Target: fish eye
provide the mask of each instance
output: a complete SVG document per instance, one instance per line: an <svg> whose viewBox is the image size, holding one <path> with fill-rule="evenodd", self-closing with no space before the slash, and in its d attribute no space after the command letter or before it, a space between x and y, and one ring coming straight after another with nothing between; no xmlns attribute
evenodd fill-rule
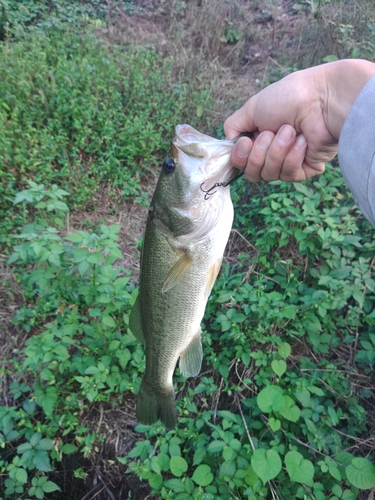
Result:
<svg viewBox="0 0 375 500"><path fill-rule="evenodd" d="M174 172L176 166L174 161L171 157L167 157L163 163L163 169L166 174L170 174Z"/></svg>

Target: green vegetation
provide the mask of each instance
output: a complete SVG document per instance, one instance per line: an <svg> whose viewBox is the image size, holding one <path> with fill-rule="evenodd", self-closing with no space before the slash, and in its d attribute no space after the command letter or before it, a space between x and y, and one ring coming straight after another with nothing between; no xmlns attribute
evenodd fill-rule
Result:
<svg viewBox="0 0 375 500"><path fill-rule="evenodd" d="M240 256L242 270L227 268L220 276L206 312L205 359L205 374L195 383L181 379L183 397L180 402L180 424L177 430L162 434L162 427L157 425L150 428L140 425L135 429L145 434L146 440L138 443L124 460L138 474L148 480L160 498L252 498L273 498L357 499L360 490L375 486L375 468L368 459L360 458L349 452L355 439L369 431L366 413L373 397L369 379L361 378L372 371L375 352L373 307L375 283L371 276L373 261L373 230L353 207L339 172L330 167L327 174L312 182L287 185L280 182L273 183L258 197L241 186L235 196L237 225L246 238L253 257L249 270L247 253ZM353 358L350 364L348 356L349 349Z"/></svg>
<svg viewBox="0 0 375 500"><path fill-rule="evenodd" d="M37 30L11 42L7 41L0 46L0 93L2 97L0 109L0 147L3 152L3 162L0 168L0 243L10 244L10 232L27 221L27 211L21 211L13 203L15 193L26 186L27 179L46 184L58 183L62 188L70 191L69 205L73 207L94 205L93 196L99 184L105 183L118 191L123 199L140 193L140 179L155 167L168 149L175 125L190 116L196 117L197 109L209 101L205 91L195 91L194 87L173 82L171 60L163 58L152 49L113 47L109 48L90 33L82 35L76 31L54 29L47 31Z"/></svg>
<svg viewBox="0 0 375 500"><path fill-rule="evenodd" d="M221 120L208 118L224 87L207 84L215 65L192 59L202 20L209 18L208 2L175 3L168 20L168 38L174 33L179 43L186 42L186 29L193 42L180 61L164 54L177 50L123 43L114 45L106 33L96 36L92 30L107 27L108 2L26 1L0 0L0 248L0 319L2 399L0 409L0 499L76 499L104 490L111 499L111 485L136 483L139 488L127 487L122 498L195 499L361 499L375 486L375 467L371 462L374 397L375 329L374 230L356 209L337 167L328 166L324 175L304 183L257 185L242 182L232 189L236 215L228 262L224 266L208 304L203 324L204 364L200 377L190 380L176 373L179 425L169 432L161 425L145 426L134 422L134 401L144 370L144 351L128 330L129 314L138 292L134 278L124 267L120 224L103 224L113 208L103 209L103 194L121 209L126 204L145 205L148 194L143 187L154 183L154 173L169 146L176 123L188 122L208 133L220 129ZM243 13L242 2L216 3L214 41L201 40L203 55L216 46L215 60L230 61L238 68L240 52L249 39L235 16ZM347 56L357 49L369 55L375 45L370 3L366 12L367 30L360 44L349 29L339 41ZM292 15L300 11L320 23L339 2L298 1ZM143 2L112 2L113 9L121 7L120 26L125 13L144 12ZM286 59L284 65L261 75L269 82L300 63ZM246 14L264 22L273 7L267 2ZM97 486L81 485L94 469L110 478ZM186 25L198 8L202 9L201 19ZM85 227L78 210L94 217ZM102 426L105 415L119 410L123 411ZM189 55L192 65L182 70L182 61ZM108 443L113 432L120 447ZM97 208L104 214L99 221L94 219Z"/></svg>

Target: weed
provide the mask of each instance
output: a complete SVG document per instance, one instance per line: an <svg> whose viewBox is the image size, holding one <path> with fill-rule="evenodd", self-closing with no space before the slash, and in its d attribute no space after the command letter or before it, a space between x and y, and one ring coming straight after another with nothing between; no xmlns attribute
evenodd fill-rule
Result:
<svg viewBox="0 0 375 500"><path fill-rule="evenodd" d="M183 396L179 404L180 424L175 431L164 432L160 425L136 427L145 437L122 461L142 478L147 479L159 498L285 498L306 498L325 499L334 492L332 498L357 498L360 490L375 486L375 468L368 459L346 452L353 438L367 432L365 404L371 393L365 389L353 392L352 379L364 377L353 366L342 361L341 351L351 347L360 362L366 363L368 373L372 369L373 335L372 305L374 300L375 283L371 276L373 230L358 216L339 173L329 168L326 175L308 182L289 185L278 182L270 184L261 197L246 193L246 186L238 187L235 196L237 225L257 250L249 271L244 258L237 265L246 266L242 271L226 268L219 278L205 314L205 373L210 373L189 384L180 376Z"/></svg>
<svg viewBox="0 0 375 500"><path fill-rule="evenodd" d="M2 154L0 190L0 243L7 244L8 262L18 279L20 299L13 321L15 347L1 371L4 403L0 408L0 488L5 498L53 498L63 486L55 472L68 454L93 458L107 439L97 422L90 426L84 416L104 406L132 410L144 367L144 352L128 330L129 314L137 293L127 271L117 265L121 257L118 225L93 224L89 230L74 231L68 226L70 210L77 206L96 207L96 194L103 183L115 189L120 198L144 204L148 194L141 192L141 183L168 149L175 123L187 120L199 128L208 128L212 89L221 111L238 90L227 64L239 69L247 62L246 51L261 41L253 21L277 27L277 37L264 43L274 47L285 33L270 2L251 7L263 9L258 17L245 2L162 2L153 8L165 31L158 31L145 13L152 2L24 1L0 0L0 66L1 70L0 143ZM373 254L373 229L359 215L339 174L329 168L323 177L299 184L238 185L233 194L236 210L235 225L243 243L223 268L209 302L203 324L205 366L200 376L190 381L177 375L179 425L168 433L160 424L137 427L133 446L120 453L119 463L148 484L150 489L160 499L277 498L353 499L375 486L375 470L369 459L372 448L370 429L373 405L372 380L375 356ZM338 2L331 1L305 16L315 34L307 48L308 58L336 57L341 54L372 54L374 42ZM288 63L273 61L278 73L261 70L265 84L302 65L302 58ZM320 50L317 26L332 36L332 49ZM80 462L72 473L76 479L85 479L89 473ZM156 39L145 48L128 44L148 39L148 26ZM329 9L341 9L339 21L333 22ZM248 74L241 99L250 94ZM101 30L102 42L92 35L93 27ZM26 345L19 345L20 332L28 339ZM370 12L365 21L373 36ZM115 29L119 27L129 36L122 39ZM132 427L133 418L128 417L125 425ZM313 3L301 2L309 11Z"/></svg>
<svg viewBox="0 0 375 500"><path fill-rule="evenodd" d="M20 308L14 319L15 324L29 332L37 327L40 333L31 336L22 352L23 360L20 366L14 361L14 374L19 370L19 375L9 387L14 401L14 407L0 407L0 436L2 445L14 459L1 461L2 471L9 474L4 483L6 497L25 492L28 486L28 495L39 499L59 488L43 474L52 471L52 464L61 461L63 454L73 453L79 448L84 455L88 456L99 435L87 433L88 429L79 425L77 413L85 405L97 401L108 402L115 396L119 404L125 392L138 390L140 381L138 368L143 366L142 349L126 329L129 309L135 299L135 291L126 273L113 263L122 256L117 246L119 226L101 226L95 234L82 231L61 235L58 229L62 222L61 214L66 214L67 206L62 200L68 193L56 187L49 189L30 181L29 188L17 194L16 203L31 204L38 213L38 222L29 223L19 235L20 242L8 260L17 266L27 305ZM74 433L74 444L65 440ZM49 210L56 213L52 218L47 218ZM60 444L54 447L56 439Z"/></svg>
<svg viewBox="0 0 375 500"><path fill-rule="evenodd" d="M206 99L205 94L190 91L186 85L173 86L171 79L171 63L152 50L114 48L110 50L91 35L64 31L44 33L37 31L10 44L6 43L0 46L0 71L2 75L0 90L2 97L0 108L0 146L4 154L4 160L0 167L0 195L3 201L0 211L0 243L10 244L9 236L12 229L25 223L28 215L26 209L22 214L12 202L15 192L25 187L25 179L29 178L39 184L55 184L71 193L70 207L92 202L93 195L99 184L104 182L120 189L124 198L140 192L139 181L132 180L154 168L167 151L175 124L183 120L184 116ZM191 106L185 106L191 97Z"/></svg>

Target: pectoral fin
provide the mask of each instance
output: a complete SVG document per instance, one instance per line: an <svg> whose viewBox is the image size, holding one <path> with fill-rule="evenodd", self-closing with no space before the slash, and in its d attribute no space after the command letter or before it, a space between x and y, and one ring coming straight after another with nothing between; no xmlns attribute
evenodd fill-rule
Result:
<svg viewBox="0 0 375 500"><path fill-rule="evenodd" d="M188 251L187 250L171 269L168 273L166 278L162 289L162 293L166 292L175 286L187 273L191 267L193 260Z"/></svg>
<svg viewBox="0 0 375 500"><path fill-rule="evenodd" d="M200 372L203 356L202 346L201 341L201 332L200 330L194 337L189 345L185 351L181 354L179 362L179 367L181 372L185 376L197 376Z"/></svg>
<svg viewBox="0 0 375 500"><path fill-rule="evenodd" d="M145 338L143 332L141 320L140 299L139 294L131 312L129 322L129 327L134 336L142 343L145 344Z"/></svg>

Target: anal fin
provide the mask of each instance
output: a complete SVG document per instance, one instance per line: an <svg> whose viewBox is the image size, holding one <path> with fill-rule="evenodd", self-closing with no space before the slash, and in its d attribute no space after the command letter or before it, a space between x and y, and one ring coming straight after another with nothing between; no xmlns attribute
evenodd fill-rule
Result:
<svg viewBox="0 0 375 500"><path fill-rule="evenodd" d="M202 346L201 339L201 331L199 331L193 338L191 342L184 352L180 355L179 366L181 373L185 376L197 376L200 372L203 356Z"/></svg>

